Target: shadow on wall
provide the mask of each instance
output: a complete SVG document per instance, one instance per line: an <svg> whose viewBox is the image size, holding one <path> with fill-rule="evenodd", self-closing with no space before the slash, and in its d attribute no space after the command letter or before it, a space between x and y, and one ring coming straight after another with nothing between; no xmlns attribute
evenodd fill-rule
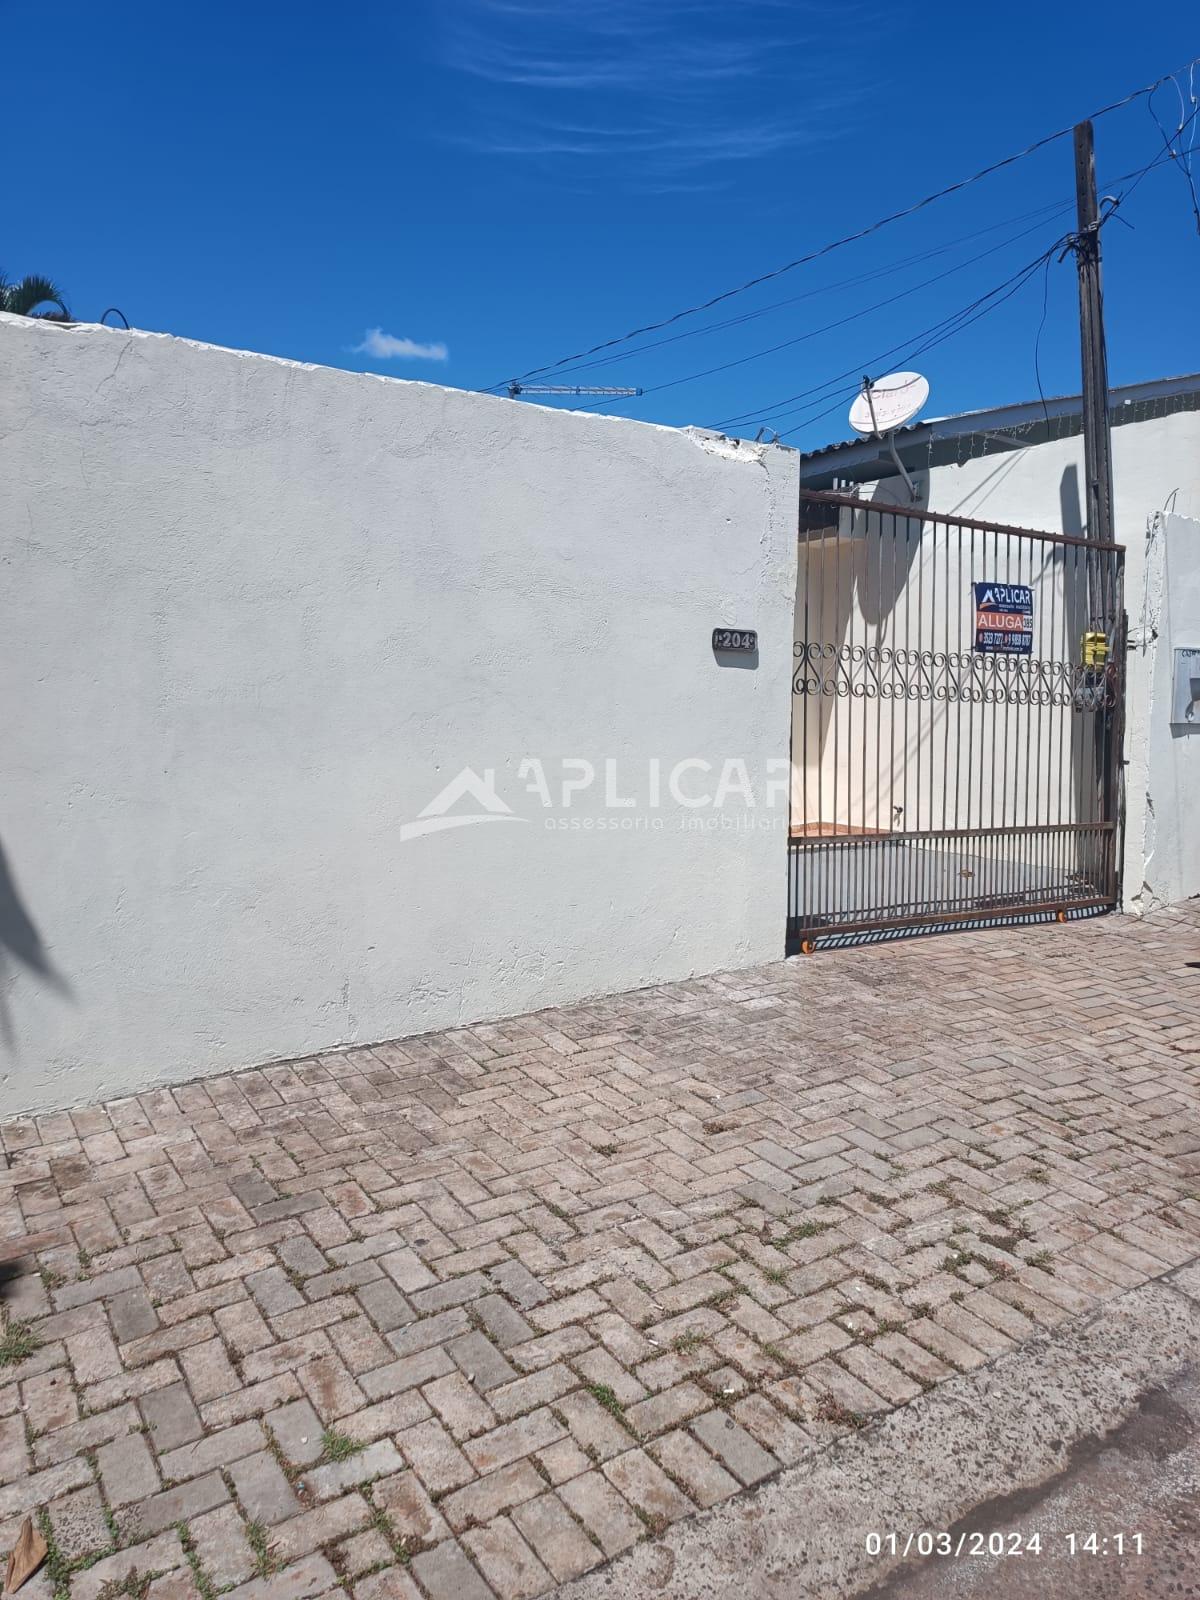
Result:
<svg viewBox="0 0 1200 1600"><path fill-rule="evenodd" d="M890 624L899 599L904 595L921 549L924 523L903 518L929 508L929 474L913 474L917 498L914 502L901 479L883 480L876 484L869 504L883 513L896 510L895 532L889 529L889 558L883 559L884 535L880 523L868 527L868 514L854 512L850 537L812 540L804 550L805 570L800 579L802 587L798 634L831 650L833 663L856 646L895 647ZM813 696L802 747L804 768L820 771L830 741L841 696L823 692ZM836 681L836 666L830 672Z"/></svg>
<svg viewBox="0 0 1200 1600"><path fill-rule="evenodd" d="M0 844L0 1038L9 1049L14 1047L15 1039L10 1012L3 992L11 969L16 965L24 967L65 999L73 997L70 986L54 966L47 953L39 932L23 903L9 867L4 849Z"/></svg>

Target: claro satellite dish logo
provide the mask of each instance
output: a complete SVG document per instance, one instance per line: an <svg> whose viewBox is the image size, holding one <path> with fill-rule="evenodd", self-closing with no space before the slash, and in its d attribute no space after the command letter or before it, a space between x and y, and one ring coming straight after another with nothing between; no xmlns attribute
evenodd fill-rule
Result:
<svg viewBox="0 0 1200 1600"><path fill-rule="evenodd" d="M431 800L415 821L401 824L399 832L401 842L436 832L479 824L524 822L528 819L514 815L511 809L495 790L495 768L485 769L482 778L470 767L464 769ZM480 810L448 814L454 806L468 796Z"/></svg>

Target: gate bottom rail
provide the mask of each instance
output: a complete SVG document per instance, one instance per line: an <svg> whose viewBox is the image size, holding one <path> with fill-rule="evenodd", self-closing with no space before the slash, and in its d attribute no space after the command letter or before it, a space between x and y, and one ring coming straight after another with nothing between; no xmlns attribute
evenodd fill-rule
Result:
<svg viewBox="0 0 1200 1600"><path fill-rule="evenodd" d="M790 938L975 921L990 918L1112 908L1117 902L1116 829L1113 823L1054 824L868 835L856 834L793 837L789 842L788 934Z"/></svg>

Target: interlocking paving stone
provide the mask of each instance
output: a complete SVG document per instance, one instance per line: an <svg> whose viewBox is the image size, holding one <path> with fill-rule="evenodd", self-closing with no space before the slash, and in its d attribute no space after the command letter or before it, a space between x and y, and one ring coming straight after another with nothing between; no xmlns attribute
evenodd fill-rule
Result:
<svg viewBox="0 0 1200 1600"><path fill-rule="evenodd" d="M612 1556L634 1544L642 1534L641 1526L620 1494L597 1471L590 1471L561 1486L558 1492L562 1500L598 1542L606 1555Z"/></svg>
<svg viewBox="0 0 1200 1600"><path fill-rule="evenodd" d="M96 1454L103 1488L110 1507L119 1507L145 1498L157 1492L162 1487L150 1448L141 1434L133 1433L105 1445Z"/></svg>
<svg viewBox="0 0 1200 1600"><path fill-rule="evenodd" d="M198 1558L209 1579L219 1588L245 1583L256 1571L256 1557L246 1536L244 1525L236 1507L230 1504L195 1518L189 1524L189 1532Z"/></svg>
<svg viewBox="0 0 1200 1600"><path fill-rule="evenodd" d="M309 1600L313 1597L323 1595L337 1587L337 1575L327 1559L319 1555L310 1555L282 1573L255 1579L230 1591L230 1600Z"/></svg>
<svg viewBox="0 0 1200 1600"><path fill-rule="evenodd" d="M544 1480L529 1460L523 1460L500 1469L445 1497L439 1503L439 1509L456 1531L473 1524L487 1522L500 1513L542 1493L545 1487Z"/></svg>
<svg viewBox="0 0 1200 1600"><path fill-rule="evenodd" d="M411 1566L421 1586L432 1600L493 1600L493 1592L480 1576L461 1547L453 1541L446 1541L430 1550L414 1556Z"/></svg>
<svg viewBox="0 0 1200 1600"><path fill-rule="evenodd" d="M432 1418L399 1434L398 1440L405 1456L429 1492L438 1494L454 1489L470 1481L476 1476L475 1469L439 1422Z"/></svg>
<svg viewBox="0 0 1200 1600"><path fill-rule="evenodd" d="M357 1485L404 1468L404 1460L390 1440L381 1440L339 1462L333 1461L314 1469L304 1476L303 1485L306 1492L318 1501L330 1499Z"/></svg>
<svg viewBox="0 0 1200 1600"><path fill-rule="evenodd" d="M402 1567L393 1566L384 1571L372 1574L360 1580L353 1588L354 1600L422 1600L421 1594L414 1581Z"/></svg>
<svg viewBox="0 0 1200 1600"><path fill-rule="evenodd" d="M142 1575L151 1572L167 1572L184 1564L185 1556L178 1533L170 1532L102 1558L90 1567L71 1577L71 1600L95 1600L110 1585L119 1589L135 1569Z"/></svg>
<svg viewBox="0 0 1200 1600"><path fill-rule="evenodd" d="M213 1472L125 1508L117 1519L126 1543L136 1542L216 1507L229 1500L230 1495L219 1473Z"/></svg>
<svg viewBox="0 0 1200 1600"><path fill-rule="evenodd" d="M282 1470L272 1454L262 1451L245 1457L229 1465L228 1472L241 1503L250 1519L269 1524L278 1523L298 1510L298 1502Z"/></svg>
<svg viewBox="0 0 1200 1600"><path fill-rule="evenodd" d="M141 1398L140 1408L148 1427L153 1445L160 1455L199 1439L203 1432L201 1421L186 1384L181 1381L152 1391Z"/></svg>
<svg viewBox="0 0 1200 1600"><path fill-rule="evenodd" d="M529 1600L553 1587L552 1577L508 1518L500 1517L486 1526L468 1531L462 1536L463 1542L500 1600Z"/></svg>
<svg viewBox="0 0 1200 1600"><path fill-rule="evenodd" d="M565 1582L591 1569L603 1558L600 1550L586 1535L558 1498L552 1493L545 1494L513 1509L511 1519L547 1569L558 1582Z"/></svg>
<svg viewBox="0 0 1200 1600"><path fill-rule="evenodd" d="M215 1467L226 1466L240 1458L262 1448L265 1441L262 1426L252 1420L231 1428L211 1433L192 1443L160 1455L160 1466L164 1477L170 1480L180 1480L197 1476Z"/></svg>
<svg viewBox="0 0 1200 1600"><path fill-rule="evenodd" d="M396 1534L408 1544L431 1545L443 1539L449 1531L441 1511L434 1505L414 1472L406 1471L389 1478L382 1479L373 1486L372 1497L375 1505L386 1513Z"/></svg>
<svg viewBox="0 0 1200 1600"><path fill-rule="evenodd" d="M695 1439L681 1431L674 1431L655 1441L648 1448L648 1452L677 1482L681 1483L698 1506L708 1508L738 1491L739 1484Z"/></svg>
<svg viewBox="0 0 1200 1600"><path fill-rule="evenodd" d="M313 1465L323 1453L323 1428L308 1399L296 1401L264 1414L263 1423L273 1436L287 1461L296 1466Z"/></svg>
<svg viewBox="0 0 1200 1600"><path fill-rule="evenodd" d="M72 1560L106 1548L110 1543L110 1536L104 1513L104 1506L99 1490L93 1486L78 1490L50 1503L48 1511L56 1542L64 1557Z"/></svg>
<svg viewBox="0 0 1200 1600"><path fill-rule="evenodd" d="M208 1583L249 1600L425 1600L533 1594L577 1575L674 1518L717 1503L870 1417L1196 1257L1200 1247L1200 968L1200 905L1148 917L1007 930L845 951L601 999L500 1023L307 1058L0 1126L0 1237L28 1243L7 1304L41 1341L29 1359L0 1371L0 1528L45 1505L90 1557L108 1545L111 1516L130 1547L70 1576L71 1600L95 1600L107 1579L156 1571L152 1600L193 1600L198 1590L172 1525L187 1522ZM262 1522L280 1570L258 1576L246 1521ZM364 1446L344 1462L320 1465L329 1426ZM309 1475L301 1498L287 1475Z"/></svg>
<svg viewBox="0 0 1200 1600"><path fill-rule="evenodd" d="M688 1424L693 1435L710 1450L742 1484L750 1485L769 1475L778 1465L777 1460L759 1445L733 1417L718 1411L708 1411Z"/></svg>

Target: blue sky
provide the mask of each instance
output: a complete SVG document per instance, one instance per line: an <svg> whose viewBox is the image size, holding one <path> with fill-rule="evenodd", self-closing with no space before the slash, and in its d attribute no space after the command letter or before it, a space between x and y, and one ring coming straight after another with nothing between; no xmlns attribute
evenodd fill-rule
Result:
<svg viewBox="0 0 1200 1600"><path fill-rule="evenodd" d="M0 0L7 40L0 83L11 147L25 152L5 188L0 265L11 277L33 270L58 278L83 319L117 304L135 325L292 358L480 388L693 305L956 180L1173 68L1200 50L1193 8L1175 0L1136 16L1113 0L1016 0L1001 11L934 0L913 8L871 0L802 4L784 0L426 0L342 5L65 0L17 46L19 8ZM791 442L813 446L846 435L842 372L900 366L918 334L1009 279L1071 225L1073 187L1069 138L954 198L664 332L690 335L571 377L655 390L615 408L655 422L715 424L738 416L751 436L766 412ZM1200 368L1200 245L1183 176L1168 163L1150 172L1103 235L1111 378L1117 384ZM1078 388L1074 264L1052 264L986 317L915 359L933 385L929 415L1035 396L1035 338L1047 394ZM1163 151L1144 100L1097 122L1098 163L1102 185ZM1166 126L1179 122L1181 100L1168 84L1153 102Z"/></svg>

